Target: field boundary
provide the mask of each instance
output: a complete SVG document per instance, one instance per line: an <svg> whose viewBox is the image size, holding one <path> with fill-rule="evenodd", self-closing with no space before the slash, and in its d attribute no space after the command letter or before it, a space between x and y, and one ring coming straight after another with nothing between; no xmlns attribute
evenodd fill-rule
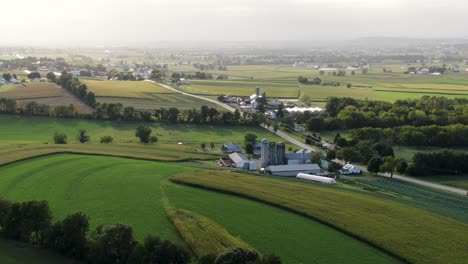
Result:
<svg viewBox="0 0 468 264"><path fill-rule="evenodd" d="M243 198L258 202L284 210L309 219L325 225L366 244L396 259L401 262L406 263L411 263L409 260L386 249L377 245L371 241L358 235L313 216L277 203L271 202L245 194L239 193L234 192L206 186L200 184L184 182L184 181L173 179L173 175L168 179L173 183L185 186L197 188L215 192L224 194L231 195Z"/></svg>

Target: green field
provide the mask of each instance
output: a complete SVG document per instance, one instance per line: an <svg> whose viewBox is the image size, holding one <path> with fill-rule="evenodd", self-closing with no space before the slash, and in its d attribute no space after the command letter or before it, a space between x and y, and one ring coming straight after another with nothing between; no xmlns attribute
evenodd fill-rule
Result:
<svg viewBox="0 0 468 264"><path fill-rule="evenodd" d="M166 216L163 208L166 203L177 208L188 208L199 214L212 219L227 229L229 233L240 238L261 252L279 254L286 263L343 263L395 263L393 259L371 247L326 226L286 211L256 202L236 197L189 187L175 185L166 180L168 176L182 172L194 171L194 168L174 164L95 156L69 155L55 155L19 162L0 167L0 192L3 198L19 201L38 199L48 200L56 220L62 218L67 214L81 210L90 216L92 229L98 224L128 223L133 226L137 238L141 239L148 234L155 234L179 243L183 243Z"/></svg>
<svg viewBox="0 0 468 264"><path fill-rule="evenodd" d="M271 97L278 98L297 98L301 95L308 95L315 102L321 102L330 96L346 96L361 99L394 101L398 99L419 98L424 95L468 98L468 74L460 73L450 73L439 76L427 76L403 74L400 65L380 65L372 67L367 74L362 74L359 69L353 77L350 70L344 77L332 76L327 73L320 75L318 69L295 67L288 65L243 65L241 66L229 66L227 71L209 71L215 75L221 74L229 76L229 80L190 80L190 85L183 85L178 88L190 93L205 95L214 95L225 94L243 96L251 95L257 85ZM321 79L323 83L329 82L340 83L340 86L297 85L297 76L303 76L311 80L317 77ZM393 69L394 73L383 73L382 68ZM345 88L348 83L352 83L352 88ZM196 71L193 67L191 70Z"/></svg>
<svg viewBox="0 0 468 264"><path fill-rule="evenodd" d="M141 98L152 99L150 94L172 94L176 92L164 88L156 84L150 82L142 81L118 81L98 80L94 80L84 79L80 81L87 85L89 91L92 91L98 97L112 97L135 98Z"/></svg>
<svg viewBox="0 0 468 264"><path fill-rule="evenodd" d="M418 263L465 263L468 253L466 249L468 245L468 225L461 222L398 203L391 202L386 199L375 198L371 195L363 195L359 192L340 190L318 184L306 184L302 181L288 181L267 177L254 177L233 173L229 174L212 171L198 171L194 173L180 174L172 177L172 181L236 194L285 208L321 221L366 240L399 256L411 262Z"/></svg>
<svg viewBox="0 0 468 264"><path fill-rule="evenodd" d="M137 143L138 139L135 135L135 129L141 123L131 122L98 121L79 119L68 119L33 117L27 117L4 115L0 115L0 146L5 145L10 145L46 143L52 143L52 137L55 132L63 132L67 134L71 142L77 142L76 137L79 129L86 129L91 137L91 143L99 143L101 136L109 135L113 137L115 143ZM177 145L180 141L185 146L189 146L193 148L199 148L200 143L204 142L208 144L211 142L215 143L215 151L219 153L220 146L228 141L235 141L241 146L244 140L244 134L248 132L252 132L258 135L259 140L266 137L270 140L281 141L281 139L273 134L262 128L258 128L239 126L223 126L184 124L170 124L154 123L150 125L154 132L159 138L158 144Z"/></svg>

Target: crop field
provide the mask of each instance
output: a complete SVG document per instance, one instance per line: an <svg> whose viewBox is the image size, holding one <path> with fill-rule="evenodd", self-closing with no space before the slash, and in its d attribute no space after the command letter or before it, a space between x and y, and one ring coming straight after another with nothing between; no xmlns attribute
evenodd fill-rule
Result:
<svg viewBox="0 0 468 264"><path fill-rule="evenodd" d="M151 94L172 94L176 92L164 88L156 84L150 82L142 81L119 81L97 80L82 79L81 82L87 85L88 89L94 93L98 97L113 97L136 98L141 98L152 99Z"/></svg>
<svg viewBox="0 0 468 264"><path fill-rule="evenodd" d="M424 177L423 180L425 180L450 186L461 188L467 190L468 190L468 175L446 175L442 176L434 176ZM468 206L464 208L468 208ZM465 212L468 211L467 209Z"/></svg>
<svg viewBox="0 0 468 264"><path fill-rule="evenodd" d="M2 264L22 264L26 263L49 264L79 264L79 262L69 259L62 257L57 254L44 249L36 248L36 247L19 242L11 241L0 239L0 258Z"/></svg>
<svg viewBox="0 0 468 264"><path fill-rule="evenodd" d="M34 101L38 103L46 104L52 107L63 105L69 106L67 105L73 104L78 112L83 113L90 113L94 110L88 106L64 89L54 84L46 83L28 83L24 84L13 85L8 89L4 90L0 90L0 97L15 99L19 105L24 105L29 102Z"/></svg>
<svg viewBox="0 0 468 264"><path fill-rule="evenodd" d="M449 217L468 224L468 198L459 195L437 190L432 188L425 187L404 182L381 177L344 177L346 184L353 186L382 198L391 199L392 201L413 206L429 212L435 213L445 217ZM466 182L466 175L464 180L456 177L453 182ZM450 177L445 177L445 179L450 179ZM426 176L422 179L426 180Z"/></svg>
<svg viewBox="0 0 468 264"><path fill-rule="evenodd" d="M466 249L468 245L466 238L468 234L468 225L439 215L426 212L416 208L358 193L312 183L306 184L301 181L289 181L272 178L247 176L235 173L230 174L212 171L198 171L193 173L180 174L172 177L173 181L235 194L261 201L294 211L324 222L337 228L366 240L399 256L411 262L418 263L464 263L468 255ZM242 238L252 246L256 246L247 239ZM215 219L219 223L223 223L219 220Z"/></svg>
<svg viewBox="0 0 468 264"><path fill-rule="evenodd" d="M96 94L96 100L101 103L120 103L126 106L131 106L141 110L151 110L158 109L162 107L167 108L172 107L176 107L181 110L185 110L194 108L199 109L202 105L206 105L210 107L214 107L221 111L225 109L203 100L180 94L151 82L141 81L116 81L96 80L84 79L80 80L87 85L89 90Z"/></svg>
<svg viewBox="0 0 468 264"><path fill-rule="evenodd" d="M4 198L16 201L43 199L49 201L55 219L61 219L67 214L77 211L82 211L90 216L92 229L98 224L128 223L133 226L137 238L141 239L148 234L155 234L178 243L182 243L175 228L165 214L164 207L169 203L171 207L180 208L194 207L196 213L202 215L205 223L215 221L235 237L243 240L262 253L274 253L282 257L285 263L322 263L338 262L357 263L395 263L394 259L375 249L326 226L302 217L274 207L242 198L174 184L166 180L168 176L183 172L188 172L196 169L178 164L143 161L109 157L74 155L67 154L42 157L19 162L0 167L0 192ZM215 226L219 235L225 233L219 230L221 226Z"/></svg>
<svg viewBox="0 0 468 264"><path fill-rule="evenodd" d="M328 96L346 96L361 99L394 101L398 99L419 98L424 95L468 98L468 74L460 73L450 73L439 76L424 76L403 74L400 65L381 65L371 68L367 74L362 74L359 69L354 76L348 69L346 76L341 77L329 75L330 71L321 76L318 69L295 67L288 65L243 65L241 66L229 66L227 71L209 71L216 75L220 74L229 76L229 80L191 80L191 85L183 85L179 88L192 94L211 95L226 94L244 96L252 94L256 85L260 86L270 97L287 98L297 98L301 95L308 95L313 102L323 102ZM336 82L341 84L337 87L330 86L302 85L298 86L297 76L303 76L311 80L317 77L321 79L323 83L328 82ZM383 73L382 68L393 69L394 73ZM348 83L352 83L352 88L345 88Z"/></svg>
<svg viewBox="0 0 468 264"><path fill-rule="evenodd" d="M190 85L180 85L179 89L185 92L200 95L221 95L244 96L249 96L255 93L255 87L260 87L261 93L266 92L270 98L297 98L299 95L299 87L297 83L292 82L284 83L248 81L228 80L227 81L213 80L202 81L200 80L190 80Z"/></svg>
<svg viewBox="0 0 468 264"><path fill-rule="evenodd" d="M6 115L0 115L0 145L23 144L39 143L43 144L52 142L52 137L55 132L62 132L67 134L69 138L69 142L77 142L76 137L79 129L86 129L91 138L91 143L99 143L100 137L108 135L114 137L114 143L137 143L138 139L135 135L135 128L142 123L134 122L124 122L98 121L79 119L67 119L36 117L26 117ZM221 126L205 125L183 124L170 124L154 123L149 125L153 129L153 133L158 136L158 144L164 144L177 146L179 142L184 146L188 146L192 148L199 148L200 144L204 142L208 144L211 142L215 143L216 152L219 152L221 145L228 141L232 141L242 145L244 140L244 134L248 132L253 132L258 136L258 140L265 138L279 142L280 138L264 129L258 128L239 126Z"/></svg>
<svg viewBox="0 0 468 264"><path fill-rule="evenodd" d="M232 248L242 248L252 250L250 246L241 240L233 236L221 226L215 222L205 217L186 210L166 208L166 212L170 220L175 226L181 236L195 254L200 257L212 254L217 255L221 254Z"/></svg>

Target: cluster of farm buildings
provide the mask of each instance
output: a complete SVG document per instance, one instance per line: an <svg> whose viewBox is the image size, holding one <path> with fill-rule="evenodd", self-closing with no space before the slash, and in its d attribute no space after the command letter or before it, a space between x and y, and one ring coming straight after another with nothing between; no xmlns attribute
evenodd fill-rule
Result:
<svg viewBox="0 0 468 264"><path fill-rule="evenodd" d="M228 159L221 158L219 162L222 166L239 168L251 171L258 171L264 174L279 176L296 177L299 173L325 177L336 177L330 175L326 172L321 171L328 169L329 163L325 160L321 160L320 164L312 163L311 158L312 151L303 149L292 153L286 153L285 143L281 143L269 142L266 138L260 141L255 143L252 157L250 158L243 154L240 147L236 144L232 142L228 142L223 145L221 149L224 153L228 154ZM352 174L361 173L360 169L348 163L339 171L343 174Z"/></svg>

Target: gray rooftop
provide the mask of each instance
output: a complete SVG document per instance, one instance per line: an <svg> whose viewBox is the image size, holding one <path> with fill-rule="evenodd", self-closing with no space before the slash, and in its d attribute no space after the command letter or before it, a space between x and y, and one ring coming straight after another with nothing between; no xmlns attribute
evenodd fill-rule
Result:
<svg viewBox="0 0 468 264"><path fill-rule="evenodd" d="M303 164L299 165L284 165L268 166L265 170L273 172L278 172L293 171L297 171L316 170L320 170L320 167L316 164Z"/></svg>
<svg viewBox="0 0 468 264"><path fill-rule="evenodd" d="M237 152L230 154L229 157L235 164L236 162L236 164L246 160L248 160L242 153L238 153Z"/></svg>

